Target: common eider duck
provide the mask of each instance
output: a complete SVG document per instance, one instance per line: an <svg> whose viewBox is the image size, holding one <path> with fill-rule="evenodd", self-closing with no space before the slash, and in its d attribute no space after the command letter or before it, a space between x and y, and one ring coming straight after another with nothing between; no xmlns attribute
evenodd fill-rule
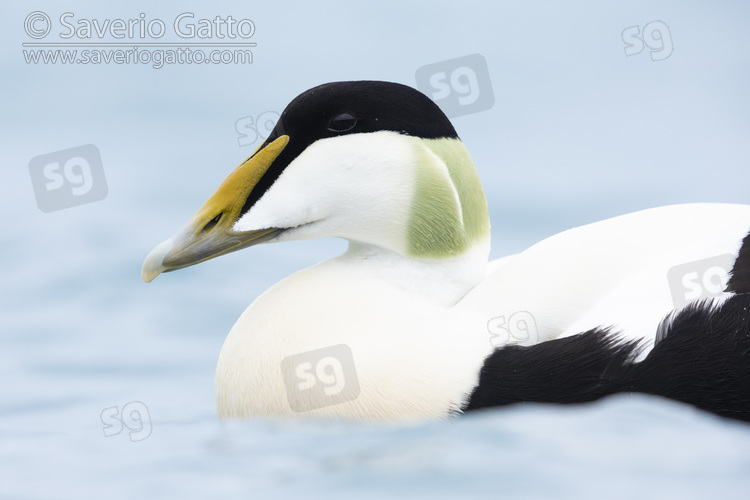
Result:
<svg viewBox="0 0 750 500"><path fill-rule="evenodd" d="M429 97L407 86L379 81L332 82L312 88L292 100L263 144L235 169L181 231L148 254L142 269L143 280L261 243L336 237L348 240L346 253L288 276L263 293L243 313L227 336L218 361L215 386L219 418L302 416L398 421L447 417L477 409L521 402L582 403L620 392L640 392L675 399L727 417L750 421L750 205L689 204L649 209L576 228L554 235L518 254L489 263L490 224L486 200L472 160L449 120ZM713 287L715 293L675 298L669 274L695 262L696 272L718 259L726 265L703 277L686 272L676 282Z"/></svg>

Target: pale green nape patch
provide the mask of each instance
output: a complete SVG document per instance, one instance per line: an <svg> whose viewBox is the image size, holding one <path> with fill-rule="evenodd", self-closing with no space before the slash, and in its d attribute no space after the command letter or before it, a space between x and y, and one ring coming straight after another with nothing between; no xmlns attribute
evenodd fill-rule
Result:
<svg viewBox="0 0 750 500"><path fill-rule="evenodd" d="M490 236L490 224L486 201L480 181L468 151L460 140L447 138L435 139L412 138L415 151L416 185L408 226L407 237L408 253L415 256L439 258L459 255L475 243Z"/></svg>

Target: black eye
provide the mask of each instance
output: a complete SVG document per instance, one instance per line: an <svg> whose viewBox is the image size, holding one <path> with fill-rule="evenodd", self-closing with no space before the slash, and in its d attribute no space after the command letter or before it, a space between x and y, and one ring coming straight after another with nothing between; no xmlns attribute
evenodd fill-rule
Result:
<svg viewBox="0 0 750 500"><path fill-rule="evenodd" d="M334 132L343 132L351 130L357 123L357 119L352 115L348 113L343 113L334 117L329 121L327 129Z"/></svg>

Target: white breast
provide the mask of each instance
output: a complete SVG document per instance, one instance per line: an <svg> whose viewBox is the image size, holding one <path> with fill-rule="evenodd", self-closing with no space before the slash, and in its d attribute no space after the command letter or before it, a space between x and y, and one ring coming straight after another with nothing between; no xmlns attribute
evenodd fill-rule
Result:
<svg viewBox="0 0 750 500"><path fill-rule="evenodd" d="M380 275L382 266L350 253L299 272L283 280L264 293L246 310L230 332L220 355L216 377L216 398L220 418L293 415L302 407L306 415L357 418L365 420L398 420L445 416L462 403L477 383L479 368L491 349L485 327L486 319L475 313L453 309L424 298ZM313 401L316 390L328 388L334 391L341 387L341 376L350 377L354 374L360 393L350 400L323 397ZM352 359L335 359L341 366L321 366L322 373L316 374L320 350L334 357L347 355L335 346L342 345L351 349ZM291 368L285 358L294 361Z"/></svg>

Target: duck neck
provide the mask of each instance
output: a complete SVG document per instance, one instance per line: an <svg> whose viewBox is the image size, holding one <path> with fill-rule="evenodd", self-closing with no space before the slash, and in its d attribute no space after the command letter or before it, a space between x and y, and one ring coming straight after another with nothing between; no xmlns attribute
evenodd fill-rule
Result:
<svg viewBox="0 0 750 500"><path fill-rule="evenodd" d="M490 224L486 201L478 175L468 152L462 142L457 138L425 139L411 137L403 139L411 142L414 154L414 192L404 227L404 240L386 243L386 238L369 243L349 238L349 250L341 257L371 272L376 279L385 280L388 284L442 306L449 307L455 304L485 277L490 245Z"/></svg>
<svg viewBox="0 0 750 500"><path fill-rule="evenodd" d="M454 256L441 258L419 257L404 254L379 246L350 240L347 252L338 258L340 262L355 265L364 270L374 279L385 282L397 289L419 297L440 307L451 307L459 301L485 277L489 252L489 240L478 243L462 253Z"/></svg>

